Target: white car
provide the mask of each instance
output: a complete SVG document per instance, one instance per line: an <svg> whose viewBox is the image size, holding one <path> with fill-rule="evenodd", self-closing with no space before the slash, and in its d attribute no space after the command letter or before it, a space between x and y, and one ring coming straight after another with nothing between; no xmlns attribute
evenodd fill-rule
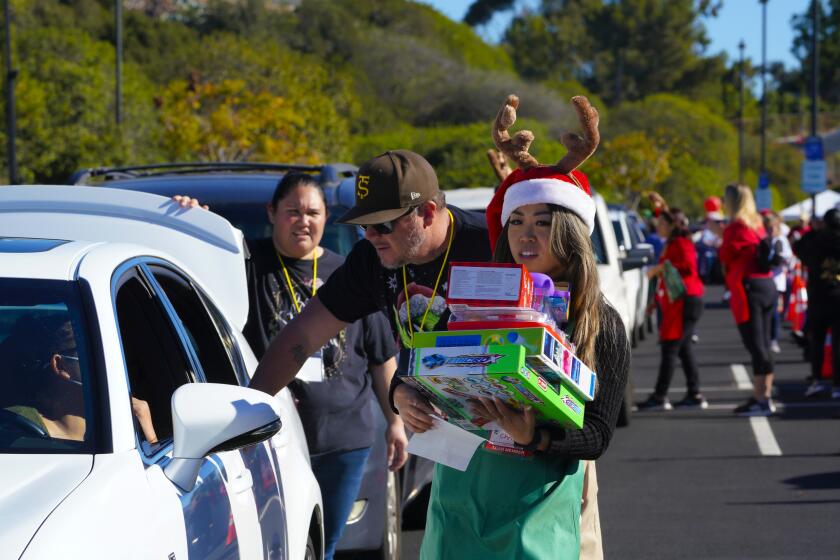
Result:
<svg viewBox="0 0 840 560"><path fill-rule="evenodd" d="M617 205L609 205L609 216L616 239L622 264L622 275L625 281L627 293L628 311L631 321L630 339L634 346L639 338L644 336L644 330L649 293L649 281L644 267L653 260L653 246L644 242L644 236L634 223L630 221L627 210L623 206Z"/></svg>
<svg viewBox="0 0 840 560"><path fill-rule="evenodd" d="M0 501L0 549L2 558L162 558L320 558L322 554L321 494L311 470L305 436L288 389L273 397L246 387L257 362L241 333L248 307L241 233L214 213L180 209L167 199L143 193L86 187L27 186L0 188L0 471L4 475Z"/></svg>

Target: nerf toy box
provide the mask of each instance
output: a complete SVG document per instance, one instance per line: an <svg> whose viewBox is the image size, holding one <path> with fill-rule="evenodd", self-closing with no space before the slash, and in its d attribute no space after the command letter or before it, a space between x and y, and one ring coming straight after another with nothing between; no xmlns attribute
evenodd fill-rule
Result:
<svg viewBox="0 0 840 560"><path fill-rule="evenodd" d="M593 401L596 381L596 374L580 361L574 354L568 343L564 344L559 336L547 327L535 327L519 328L511 326L507 328L495 328L416 333L414 338L415 348L439 347L457 347L487 345L521 345L525 352L525 361L529 368L554 385L562 383L568 385L578 396L586 401ZM492 324L485 322L482 326Z"/></svg>
<svg viewBox="0 0 840 560"><path fill-rule="evenodd" d="M401 379L416 387L447 416L448 421L464 429L475 431L491 431L498 428L491 420L475 415L471 409L471 401L481 397L498 397L513 408L522 409L527 403L533 407L540 422L553 423L561 427L579 428L583 425L584 407L583 401L563 384L553 385L528 367L525 362L525 348L520 345L476 345L478 346L418 348L413 349L410 369Z"/></svg>
<svg viewBox="0 0 840 560"><path fill-rule="evenodd" d="M452 262L450 267L446 302L453 310L459 305L490 307L491 306L503 306L525 308L531 308L533 296L533 280L524 265L496 263L474 263Z"/></svg>

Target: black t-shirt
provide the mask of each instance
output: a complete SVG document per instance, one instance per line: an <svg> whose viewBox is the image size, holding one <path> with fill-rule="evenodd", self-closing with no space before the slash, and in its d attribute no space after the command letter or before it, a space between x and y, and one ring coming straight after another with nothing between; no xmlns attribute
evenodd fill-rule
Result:
<svg viewBox="0 0 840 560"><path fill-rule="evenodd" d="M374 440L374 420L370 402L372 395L368 364L382 364L397 353L386 319L379 313L374 313L350 324L321 349L325 380L321 382L294 381L289 387L299 401L298 407L311 455L370 447ZM250 243L251 255L248 264L249 314L244 333L257 357L261 358L271 340L280 333L297 312L290 296L288 284L272 241L267 239ZM313 261L283 257L299 305L306 305L312 294ZM316 291L342 264L342 257L325 249L317 261Z"/></svg>
<svg viewBox="0 0 840 560"><path fill-rule="evenodd" d="M402 347L406 347L405 339L408 335L406 296L407 291L415 333L417 332L444 259L445 252L431 262L420 265L406 265L405 286L401 268L391 270L382 266L376 251L370 242L363 240L356 244L344 263L318 292L318 297L328 310L340 320L350 322L375 311L381 311L388 317L394 337ZM452 245L448 259L430 309L422 330L445 330L449 314L445 301L448 278L448 264L452 262L489 262L491 258L486 221L484 215L448 206L453 215L455 223ZM401 371L405 365L401 359Z"/></svg>

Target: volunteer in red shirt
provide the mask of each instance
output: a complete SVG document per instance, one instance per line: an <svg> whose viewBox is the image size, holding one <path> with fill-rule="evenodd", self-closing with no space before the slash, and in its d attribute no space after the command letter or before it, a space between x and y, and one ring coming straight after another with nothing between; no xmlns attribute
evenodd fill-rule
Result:
<svg viewBox="0 0 840 560"><path fill-rule="evenodd" d="M754 373L754 394L747 402L735 408L734 413L744 416L768 416L775 412L775 407L771 399L774 366L770 349L772 317L777 295L771 272L760 272L757 255L758 245L766 234L761 216L757 211L751 188L744 185L728 185L725 192L724 204L730 223L723 232L723 240L719 252L721 262L724 268L726 285L731 293L729 304L744 345L751 356Z"/></svg>
<svg viewBox="0 0 840 560"><path fill-rule="evenodd" d="M708 403L700 392L699 373L691 339L696 325L703 312L703 298L704 286L698 275L696 250L690 238L688 220L683 212L675 208L669 210L660 197L656 196L653 203L660 207L656 222L657 234L667 242L657 265L647 272L649 278L659 277L656 299L662 314L659 331L661 354L660 368L654 391L646 401L638 404L639 410L669 410L673 408L667 396L674 371L676 358L679 357L686 377L687 393L674 407L708 408ZM669 297L662 277L664 273L666 261L673 265L682 278L685 288L685 294L673 301ZM657 205L657 197L661 203Z"/></svg>

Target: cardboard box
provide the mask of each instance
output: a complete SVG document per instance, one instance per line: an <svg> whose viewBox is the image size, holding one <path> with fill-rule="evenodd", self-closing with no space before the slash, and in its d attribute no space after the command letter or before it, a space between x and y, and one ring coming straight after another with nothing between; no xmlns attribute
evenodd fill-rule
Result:
<svg viewBox="0 0 840 560"><path fill-rule="evenodd" d="M543 326L522 328L510 327L504 328L429 332L415 333L414 343L416 348L500 345L520 345L524 347L526 364L552 384L566 383L581 398L587 401L593 401L596 381L595 373L581 362L574 354L570 347L562 342L549 328Z"/></svg>
<svg viewBox="0 0 840 560"><path fill-rule="evenodd" d="M539 421L570 428L582 428L584 413L584 402L564 384L553 385L528 367L525 362L525 349L521 345L415 348L412 353L411 368L401 379L416 387L447 416L450 422L464 429L475 431L489 431L499 428L489 419L475 416L470 409L470 401L480 397L498 397L513 408L522 409L527 403L534 407Z"/></svg>
<svg viewBox="0 0 840 560"><path fill-rule="evenodd" d="M485 307L500 306L531 308L533 294L533 282L530 275L524 265L499 263L475 263L453 262L450 266L446 304L462 304Z"/></svg>

